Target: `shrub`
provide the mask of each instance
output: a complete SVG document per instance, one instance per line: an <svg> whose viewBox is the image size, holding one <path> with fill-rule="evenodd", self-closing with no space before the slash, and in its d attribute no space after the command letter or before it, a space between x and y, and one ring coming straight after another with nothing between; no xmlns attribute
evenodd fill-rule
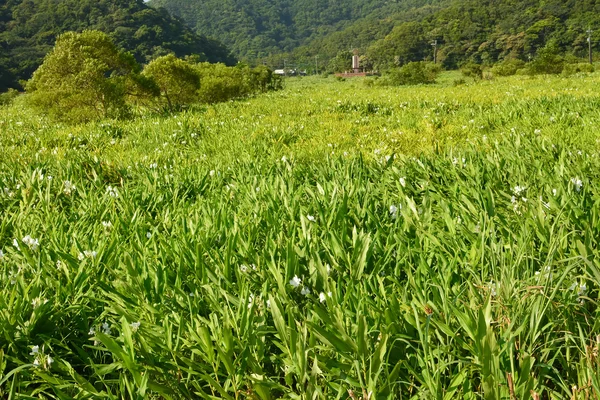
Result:
<svg viewBox="0 0 600 400"><path fill-rule="evenodd" d="M59 36L53 49L46 57L43 63L33 75L32 79L26 85L26 90L31 93L28 99L32 105L55 118L75 122L83 122L94 119L109 117L122 117L128 113L125 98L130 83L129 76L140 69L132 55L118 49L106 34L98 31L85 31L81 33L68 32Z"/></svg>
<svg viewBox="0 0 600 400"><path fill-rule="evenodd" d="M15 89L10 88L7 92L3 93L0 94L0 106L7 105L11 104L15 98L19 95L19 92Z"/></svg>
<svg viewBox="0 0 600 400"><path fill-rule="evenodd" d="M274 74L272 70L265 66L261 65L254 68L249 71L250 83L251 88L255 92L265 92L283 89L283 79L279 76Z"/></svg>
<svg viewBox="0 0 600 400"><path fill-rule="evenodd" d="M491 70L495 76L512 76L518 73L517 71L525 67L525 63L521 60L515 59L506 59L494 65Z"/></svg>
<svg viewBox="0 0 600 400"><path fill-rule="evenodd" d="M160 108L172 111L178 110L197 101L200 87L200 75L196 67L190 62L177 58L175 55L171 54L156 59L149 63L143 71L143 75L153 81L159 89L159 96L155 98L157 103ZM149 89L151 84L147 82Z"/></svg>
<svg viewBox="0 0 600 400"><path fill-rule="evenodd" d="M435 83L437 77L441 71L441 67L439 65L427 62L411 62L399 68L391 69L388 73L387 80L390 85L407 85L428 84Z"/></svg>
<svg viewBox="0 0 600 400"><path fill-rule="evenodd" d="M570 76L579 73L591 73L595 71L595 69L593 65L588 63L576 63L574 64L565 64L562 73L563 76Z"/></svg>
<svg viewBox="0 0 600 400"><path fill-rule="evenodd" d="M539 50L536 58L528 65L527 70L530 75L547 74L559 74L563 71L565 64L565 60L559 53L559 48L555 41L550 41L545 47Z"/></svg>
<svg viewBox="0 0 600 400"><path fill-rule="evenodd" d="M470 77L476 79L481 79L483 76L483 71L482 66L478 64L473 62L471 62L464 64L461 68L461 70L462 74L466 77Z"/></svg>
<svg viewBox="0 0 600 400"><path fill-rule="evenodd" d="M239 64L234 67L228 67L222 64L199 63L195 67L200 77L201 85L198 94L199 101L206 103L212 103L221 102L236 98L247 96L256 93L282 89L282 78L274 74L271 70L264 66L260 66L255 68L251 68L244 64Z"/></svg>

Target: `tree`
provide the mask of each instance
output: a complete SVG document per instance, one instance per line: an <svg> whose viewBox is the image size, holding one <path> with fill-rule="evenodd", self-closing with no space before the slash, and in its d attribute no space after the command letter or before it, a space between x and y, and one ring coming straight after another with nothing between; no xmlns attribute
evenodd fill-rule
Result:
<svg viewBox="0 0 600 400"><path fill-rule="evenodd" d="M178 59L175 55L171 54L156 59L149 63L144 70L143 75L153 80L160 90L159 104L161 108L173 111L180 109L185 106L197 101L200 87L200 75L194 65L186 60Z"/></svg>
<svg viewBox="0 0 600 400"><path fill-rule="evenodd" d="M70 32L60 35L57 40L54 48L45 58L43 63L35 72L26 86L32 104L47 113L59 119L79 122L108 117L121 117L128 112L125 99L131 81L130 76L139 71L139 67L132 55L117 48L107 34L97 31L85 31L81 33Z"/></svg>

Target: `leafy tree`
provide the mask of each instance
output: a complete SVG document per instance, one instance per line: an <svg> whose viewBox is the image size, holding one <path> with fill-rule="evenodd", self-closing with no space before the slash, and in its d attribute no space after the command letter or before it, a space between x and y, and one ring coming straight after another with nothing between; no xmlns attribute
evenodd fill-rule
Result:
<svg viewBox="0 0 600 400"><path fill-rule="evenodd" d="M149 63L143 71L143 75L155 82L160 92L158 99L160 107L173 111L177 110L198 100L198 91L200 88L200 74L193 64L185 60L178 59L175 55L171 54L156 59Z"/></svg>
<svg viewBox="0 0 600 400"><path fill-rule="evenodd" d="M97 30L107 33L117 46L131 52L139 63L146 63L159 56L173 53L179 57L195 54L203 61L214 62L222 62L233 66L237 61L224 46L215 40L195 33L180 20L174 18L164 9L154 9L147 6L140 0L6 0L0 2L0 92L8 87L19 87L18 81L29 79L42 62L46 54L53 48L57 35L69 31Z"/></svg>
<svg viewBox="0 0 600 400"><path fill-rule="evenodd" d="M55 47L46 57L43 63L33 75L32 79L27 83L26 88L30 95L29 100L35 106L56 118L76 122L82 122L97 118L120 117L127 113L125 98L130 83L129 76L138 71L139 67L132 55L118 49L107 35L98 31L85 31L81 33L69 32L58 37Z"/></svg>
<svg viewBox="0 0 600 400"><path fill-rule="evenodd" d="M391 85L406 85L429 84L435 83L437 77L441 71L441 66L427 62L411 62L401 67L390 69L384 82Z"/></svg>
<svg viewBox="0 0 600 400"><path fill-rule="evenodd" d="M426 39L422 25L417 22L408 22L395 27L390 34L383 39L375 43L368 51L369 55L373 60L375 65L379 68L386 68L394 65L398 66L417 61L422 61L425 57L431 53L429 44Z"/></svg>
<svg viewBox="0 0 600 400"><path fill-rule="evenodd" d="M352 69L352 61L353 53L349 51L341 51L333 58L329 62L327 68L327 72L335 73L338 72L343 72L348 71Z"/></svg>

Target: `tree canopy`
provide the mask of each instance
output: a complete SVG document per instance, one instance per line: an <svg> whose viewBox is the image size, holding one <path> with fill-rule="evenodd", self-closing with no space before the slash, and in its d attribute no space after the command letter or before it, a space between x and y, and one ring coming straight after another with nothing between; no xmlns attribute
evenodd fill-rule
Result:
<svg viewBox="0 0 600 400"><path fill-rule="evenodd" d="M357 48L379 67L396 63L402 64L413 61L431 60L434 55L430 42L437 38L439 45L439 59L445 66L454 68L468 61L491 64L504 59L527 59L533 57L551 41L555 41L560 52L581 56L587 52L587 27L596 28L592 40L596 50L600 50L600 21L596 18L600 13L600 0L348 0L342 1L292 0L150 0L149 5L163 7L182 18L199 33L211 33L228 44L237 56L249 60L269 62L273 66L283 66L283 58L294 64L314 65L314 55L329 59Z"/></svg>
<svg viewBox="0 0 600 400"><path fill-rule="evenodd" d="M0 91L13 87L18 87L18 80L28 79L41 63L44 57L52 48L58 35L68 31L98 30L109 34L116 45L129 51L134 55L138 62L145 63L159 56L173 53L180 57L187 55L196 55L202 60L212 62L223 62L232 66L236 61L219 41L195 33L180 20L171 16L166 9L156 9L146 6L142 0L6 0L0 4Z"/></svg>

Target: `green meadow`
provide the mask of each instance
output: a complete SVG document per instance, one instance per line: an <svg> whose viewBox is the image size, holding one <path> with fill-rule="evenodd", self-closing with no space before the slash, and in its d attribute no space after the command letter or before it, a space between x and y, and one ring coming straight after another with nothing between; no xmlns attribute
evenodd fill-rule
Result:
<svg viewBox="0 0 600 400"><path fill-rule="evenodd" d="M600 73L569 76L519 76L454 84L461 75L446 71L434 86L382 87L370 78L344 81L319 77L286 79L283 90L213 105L196 105L186 111L166 116L142 112L130 120L108 120L80 125L59 124L29 109L22 96L0 111L0 399L279 399L597 399L600 394L600 333L598 299L600 284Z"/></svg>

